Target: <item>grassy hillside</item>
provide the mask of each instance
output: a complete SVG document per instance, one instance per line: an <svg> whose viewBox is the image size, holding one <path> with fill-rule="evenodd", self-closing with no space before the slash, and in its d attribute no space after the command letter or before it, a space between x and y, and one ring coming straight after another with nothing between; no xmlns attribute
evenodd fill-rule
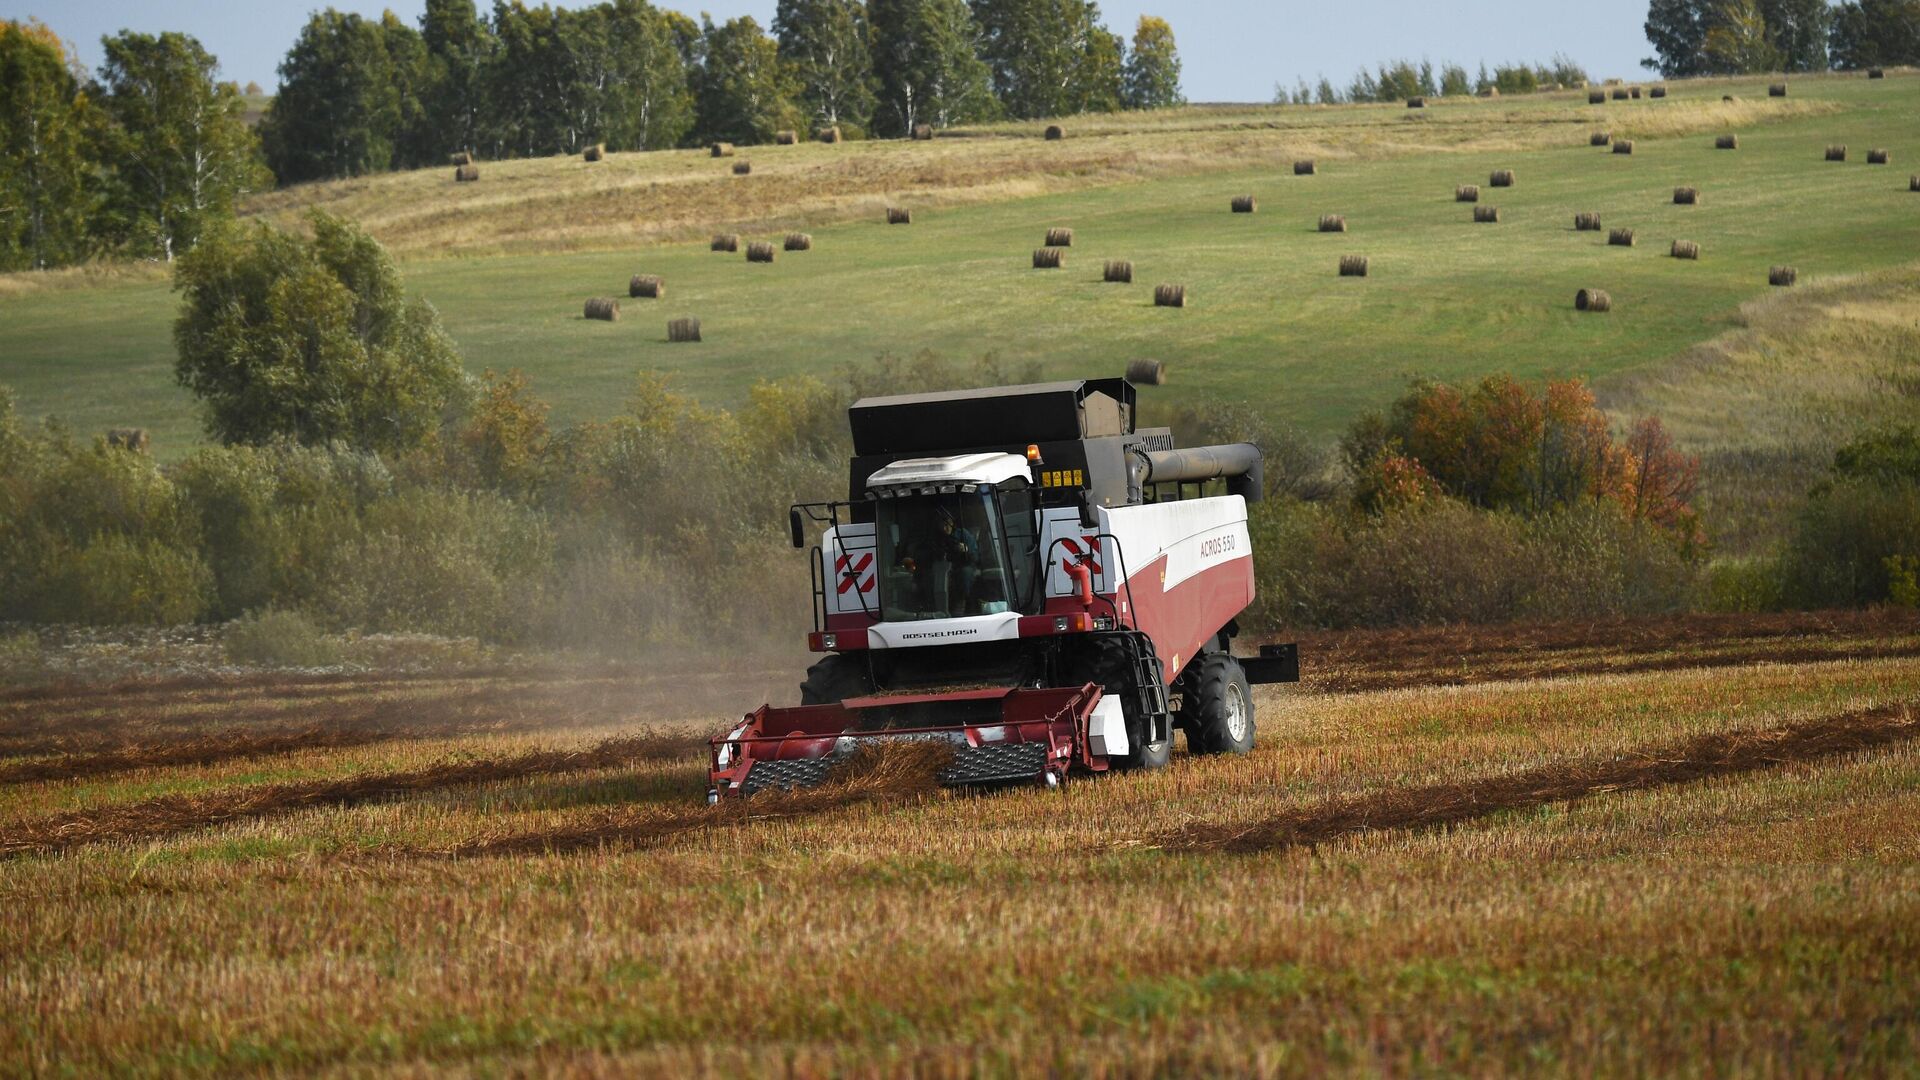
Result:
<svg viewBox="0 0 1920 1080"><path fill-rule="evenodd" d="M1898 73L1883 82L1844 77L1796 80L1791 99L1767 100L1761 82L1675 84L1672 97L1591 107L1578 95L1398 108L1186 110L1169 115L1073 120L1066 142L1042 143L1034 126L988 128L933 142L751 149L749 178L699 154L620 155L602 166L557 159L488 165L481 183L455 187L446 169L291 189L261 198L253 212L286 223L311 204L359 218L406 257L410 284L437 304L473 369L524 368L564 420L604 414L642 368L664 369L709 400L734 402L755 377L820 373L882 353L1032 357L1056 374L1106 372L1143 355L1173 364L1172 402L1231 397L1322 437L1388 397L1413 373L1461 379L1493 371L1602 378L1644 369L1737 326L1740 306L1764 294L1769 264L1794 263L1807 284L1911 261L1920 196L1907 191L1907 166L1920 152L1920 78ZM20 391L24 412L60 414L84 432L127 423L154 428L162 454L177 454L196 437L191 404L170 382L172 297L163 279L135 274L128 280L10 278L0 285L0 381ZM813 232L816 250L760 267L676 238L745 225L758 237L794 227ZM638 271L667 277L665 301L623 301L623 321L609 326L579 317L586 296L619 294ZM1077 230L1064 271L1031 271L1028 256L1055 224ZM1571 228L1575 211L1639 230L1639 246L1626 250ZM1503 215L1500 225L1476 225L1452 190L1471 181ZM669 347L664 322L685 313L703 319L706 342ZM1577 316L1571 296L1585 285L1613 293L1611 316ZM1587 147L1588 132L1605 129L1638 142L1630 158ZM1150 292L1159 281L1188 285L1187 310L1154 309ZM1370 279L1339 280L1334 266L1345 252L1372 258ZM1100 283L1105 258L1132 259L1135 285ZM1700 241L1701 262L1668 259L1672 238ZM916 209L911 227L879 223L889 202ZM1346 214L1350 234L1317 234L1321 213ZM1834 166L1820 160L1828 142L1849 143L1854 161ZM1868 146L1893 148L1894 167L1861 165ZM1228 214L1230 196L1257 195L1258 215ZM1678 184L1702 188L1701 206L1671 205ZM1517 170L1515 189L1486 188L1492 168ZM1294 178L1286 162L1315 155L1320 175ZM1738 132L1740 151L1714 151L1713 134Z"/></svg>
<svg viewBox="0 0 1920 1080"><path fill-rule="evenodd" d="M0 1003L0 1058L12 1071L450 1073L921 1075L1456 1073L1900 1073L1920 1047L1919 630L1911 618L1851 617L1782 627L1763 620L1535 629L1517 636L1433 634L1432 670L1391 666L1422 644L1405 636L1348 635L1336 683L1391 689L1259 691L1261 746L1244 759L1176 759L1166 772L970 796L932 793L902 777L753 803L754 817L705 807L702 749L652 680L520 677L310 678L77 689L0 700ZM1332 641L1315 643L1312 678L1325 680Z"/></svg>

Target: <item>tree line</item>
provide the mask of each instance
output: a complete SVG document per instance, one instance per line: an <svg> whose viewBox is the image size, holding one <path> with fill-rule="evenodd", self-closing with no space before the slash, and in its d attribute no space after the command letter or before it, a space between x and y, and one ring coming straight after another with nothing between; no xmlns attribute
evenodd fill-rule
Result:
<svg viewBox="0 0 1920 1080"><path fill-rule="evenodd" d="M597 143L614 150L647 150L720 142L769 143L779 131L838 126L846 136L906 136L917 127L1180 104L1180 64L1172 30L1162 18L1141 17L1130 45L1105 27L1093 0L780 0L769 34L752 17L699 21L641 0L615 0L573 9L498 0L484 17L471 0L430 0L417 28L388 13L377 20L329 9L312 16L280 66L281 88L261 128L267 161L282 183L442 163L453 151L500 159L576 152Z"/></svg>
<svg viewBox="0 0 1920 1080"><path fill-rule="evenodd" d="M1742 74L1777 71L1798 72L1920 64L1920 0L1852 0L1834 5L1823 0L1652 0L1644 28L1656 54L1641 63L1669 77Z"/></svg>
<svg viewBox="0 0 1920 1080"><path fill-rule="evenodd" d="M1430 60L1416 65L1406 59L1380 63L1373 72L1362 67L1344 89L1322 75L1313 87L1302 77L1291 91L1282 85L1275 85L1274 103L1292 105L1397 102L1417 97L1431 97L1530 93L1548 86L1580 86L1588 81L1587 71L1569 58L1556 54L1549 63L1528 65L1523 63L1499 64L1490 71L1482 61L1475 77L1458 63L1445 63L1438 70Z"/></svg>
<svg viewBox="0 0 1920 1080"><path fill-rule="evenodd" d="M189 35L123 32L103 39L105 60L91 76L79 67L58 37L37 23L0 21L0 270L36 269L68 264L105 250L166 259L192 246L217 221L231 216L242 194L273 182L260 163L256 139L244 120L245 103L236 87L216 81L217 61Z"/></svg>

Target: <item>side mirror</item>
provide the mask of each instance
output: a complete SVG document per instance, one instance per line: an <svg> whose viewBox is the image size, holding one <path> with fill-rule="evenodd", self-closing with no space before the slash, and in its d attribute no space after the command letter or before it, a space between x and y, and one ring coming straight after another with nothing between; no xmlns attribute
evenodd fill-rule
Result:
<svg viewBox="0 0 1920 1080"><path fill-rule="evenodd" d="M801 511L797 506L789 509L789 524L792 547L797 550L805 548L805 541L804 526Z"/></svg>

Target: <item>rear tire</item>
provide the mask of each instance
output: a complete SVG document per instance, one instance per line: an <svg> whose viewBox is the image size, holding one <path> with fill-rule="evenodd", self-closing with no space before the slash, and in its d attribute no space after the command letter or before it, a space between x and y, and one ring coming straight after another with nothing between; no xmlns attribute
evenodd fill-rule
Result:
<svg viewBox="0 0 1920 1080"><path fill-rule="evenodd" d="M842 654L831 654L818 661L809 668L805 679L800 686L802 706L837 704L847 699L870 695L874 688L868 666L864 659Z"/></svg>
<svg viewBox="0 0 1920 1080"><path fill-rule="evenodd" d="M1231 656L1224 653L1205 653L1195 666L1181 709L1180 721L1187 733L1190 752L1197 754L1250 753L1255 741L1255 724L1250 688L1243 667Z"/></svg>

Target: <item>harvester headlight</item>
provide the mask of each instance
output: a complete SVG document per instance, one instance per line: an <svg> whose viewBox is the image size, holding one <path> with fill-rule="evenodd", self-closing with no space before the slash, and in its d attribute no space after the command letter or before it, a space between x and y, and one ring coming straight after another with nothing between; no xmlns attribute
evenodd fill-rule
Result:
<svg viewBox="0 0 1920 1080"><path fill-rule="evenodd" d="M825 633L822 637L821 642L824 649L831 650L837 648L837 634L833 633Z"/></svg>
<svg viewBox="0 0 1920 1080"><path fill-rule="evenodd" d="M1056 633L1064 633L1068 632L1070 624L1070 619L1066 616L1057 616L1054 621L1054 628Z"/></svg>

